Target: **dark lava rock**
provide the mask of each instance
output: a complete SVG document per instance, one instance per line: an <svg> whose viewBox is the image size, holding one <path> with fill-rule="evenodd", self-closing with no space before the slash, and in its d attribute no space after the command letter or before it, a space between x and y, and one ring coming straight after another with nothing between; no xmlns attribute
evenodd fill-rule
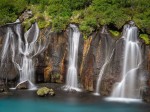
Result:
<svg viewBox="0 0 150 112"><path fill-rule="evenodd" d="M16 86L16 89L28 89L30 84L29 85L29 81L25 81L20 83Z"/></svg>
<svg viewBox="0 0 150 112"><path fill-rule="evenodd" d="M4 90L3 88L0 88L0 93L5 91Z"/></svg>
<svg viewBox="0 0 150 112"><path fill-rule="evenodd" d="M150 102L150 87L145 87L142 92L142 97L143 101L148 102Z"/></svg>

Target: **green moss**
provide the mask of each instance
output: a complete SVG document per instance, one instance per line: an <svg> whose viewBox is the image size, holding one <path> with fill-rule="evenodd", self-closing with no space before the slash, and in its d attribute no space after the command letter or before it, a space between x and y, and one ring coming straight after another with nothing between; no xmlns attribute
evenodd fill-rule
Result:
<svg viewBox="0 0 150 112"><path fill-rule="evenodd" d="M84 40L87 40L88 38L88 36L87 35L83 35Z"/></svg>
<svg viewBox="0 0 150 112"><path fill-rule="evenodd" d="M120 32L112 30L109 30L110 33L115 37L119 37L120 36Z"/></svg>
<svg viewBox="0 0 150 112"><path fill-rule="evenodd" d="M38 25L40 29L42 29L49 26L50 24L50 22L42 21L38 21Z"/></svg>
<svg viewBox="0 0 150 112"><path fill-rule="evenodd" d="M37 94L39 96L44 96L49 94L50 90L50 89L46 87L41 87L43 88L38 89Z"/></svg>
<svg viewBox="0 0 150 112"><path fill-rule="evenodd" d="M32 25L31 22L23 22L24 31L26 32L31 26Z"/></svg>
<svg viewBox="0 0 150 112"><path fill-rule="evenodd" d="M51 77L51 81L54 82L58 83L62 83L61 76L62 78L61 74L57 73L56 74L52 74Z"/></svg>
<svg viewBox="0 0 150 112"><path fill-rule="evenodd" d="M44 28L50 25L50 21L47 21L45 16L40 13L38 13L35 17L38 23L38 25L40 29Z"/></svg>
<svg viewBox="0 0 150 112"><path fill-rule="evenodd" d="M150 39L147 34L140 34L140 38L144 40L145 44L150 44Z"/></svg>
<svg viewBox="0 0 150 112"><path fill-rule="evenodd" d="M52 96L56 95L55 94L54 90L52 89L50 89L46 87L42 87L41 89L40 87L37 91L37 95L40 96L46 96L50 94Z"/></svg>

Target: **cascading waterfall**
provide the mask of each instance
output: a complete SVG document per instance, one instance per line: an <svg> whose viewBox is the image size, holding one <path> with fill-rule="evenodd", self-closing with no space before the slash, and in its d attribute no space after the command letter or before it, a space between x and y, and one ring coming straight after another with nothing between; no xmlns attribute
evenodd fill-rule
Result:
<svg viewBox="0 0 150 112"><path fill-rule="evenodd" d="M3 64L3 62L5 59L5 57L7 54L9 46L10 46L12 54L12 62L13 62L15 67L18 69L20 76L19 83L16 87L20 84L26 81L27 81L31 84L29 84L29 89L36 89L36 88L33 83L34 83L34 65L33 58L43 51L47 46L48 45L47 36L46 37L44 41L43 41L40 39L38 39L39 35L39 29L37 23L34 23L31 27L24 35L24 41L22 40L21 29L21 24L17 24L16 27L15 31L17 35L17 41L14 34L11 28L8 27L7 32L6 39L5 39L1 55L1 68ZM18 19L17 22L19 22Z"/></svg>
<svg viewBox="0 0 150 112"><path fill-rule="evenodd" d="M70 29L71 27L69 38L70 36L69 41L69 45L70 43L69 48L69 64L67 72L66 83L65 87L64 85L64 90L69 90L69 91L73 90L80 91L80 89L78 87L78 80L77 73L78 75L77 70L78 67L77 66L78 55L78 51L79 43L80 33L77 27L78 26L76 26L72 24L70 24ZM72 32L73 29L73 34Z"/></svg>
<svg viewBox="0 0 150 112"><path fill-rule="evenodd" d="M47 45L47 40L42 46L41 40L38 40L39 34L39 29L37 23L36 23L34 24L33 24L29 30L24 34L25 43L22 42L20 38L18 40L18 45L19 53L23 54L22 60L19 64L15 62L16 66L18 69L20 73L20 83L24 82L25 81L29 81L30 85L29 89L34 89L35 87L33 83L34 81L34 67L33 58L40 53L45 49ZM20 34L19 32L20 28L20 27L17 27L17 31L18 37Z"/></svg>
<svg viewBox="0 0 150 112"><path fill-rule="evenodd" d="M98 76L97 84L96 85L96 90L94 94L95 95L100 95L99 91L102 79L104 73L109 63L112 58L114 52L114 48L113 50L112 46L110 46L110 44L106 36L105 38L104 36L105 48L104 47L105 51L104 54L105 52L104 56L105 54L105 59L104 63L101 68L100 72ZM105 27L106 26L104 26L101 33L104 34L108 35L108 33Z"/></svg>
<svg viewBox="0 0 150 112"><path fill-rule="evenodd" d="M9 44L12 38L12 34L13 35L11 30L8 26L7 31L7 32L5 40L4 40L2 49L1 54L1 68L2 68L7 54L7 52L9 48Z"/></svg>
<svg viewBox="0 0 150 112"><path fill-rule="evenodd" d="M19 52L23 54L22 60L23 61L19 64L16 63L18 70L19 68L20 76L20 83L24 82L25 81L29 81L30 83L30 87L28 87L33 89L36 88L33 83L34 81L34 64L32 59L32 55L35 55L33 54L32 54L34 50L35 44L36 40L37 41L39 34L39 29L36 23L35 25L31 25L33 26L26 32L24 36L25 38L25 43L22 42L20 38L18 41ZM31 31L33 28L34 26L35 28L35 32L32 38L34 38L32 40L29 44L28 40L29 36L31 38L29 35L30 35ZM18 26L17 32L19 36L19 32L20 32L19 30L18 32L19 28ZM24 47L20 47L23 46L22 43L23 45L24 43Z"/></svg>
<svg viewBox="0 0 150 112"><path fill-rule="evenodd" d="M123 37L125 40L125 45L124 58L123 63L122 78L121 82L117 83L113 90L111 97L128 98L140 98L140 93L139 88L141 87L137 87L137 86L139 82L136 80L138 76L137 75L137 70L139 69L141 62L142 64L141 50L139 46L138 38L138 31L137 27L132 24L133 25L126 25L124 26Z"/></svg>

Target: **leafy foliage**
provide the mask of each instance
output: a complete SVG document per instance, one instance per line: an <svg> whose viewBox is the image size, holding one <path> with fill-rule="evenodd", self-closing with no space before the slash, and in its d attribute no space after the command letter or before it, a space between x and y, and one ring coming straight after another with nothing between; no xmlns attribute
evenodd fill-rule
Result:
<svg viewBox="0 0 150 112"><path fill-rule="evenodd" d="M26 0L1 0L0 3L0 25L3 25L9 22L14 22L17 18L20 13L24 10L27 4Z"/></svg>
<svg viewBox="0 0 150 112"><path fill-rule="evenodd" d="M52 25L52 29L57 32L61 32L63 30L67 27L69 23L73 23L78 24L80 29L83 33L86 37L87 36L99 28L103 25L108 25L113 24L115 28L121 29L124 24L128 21L130 20L134 20L137 26L141 29L142 33L149 34L150 34L150 7L149 0L1 0L0 9L0 25L6 24L8 22L14 22L24 9L29 9L33 11L34 16L24 21L24 23L27 27L28 28L34 19L35 20L36 20L41 28L47 27L48 25Z"/></svg>
<svg viewBox="0 0 150 112"><path fill-rule="evenodd" d="M142 38L144 40L145 44L150 44L150 39L147 34L140 34L140 38Z"/></svg>

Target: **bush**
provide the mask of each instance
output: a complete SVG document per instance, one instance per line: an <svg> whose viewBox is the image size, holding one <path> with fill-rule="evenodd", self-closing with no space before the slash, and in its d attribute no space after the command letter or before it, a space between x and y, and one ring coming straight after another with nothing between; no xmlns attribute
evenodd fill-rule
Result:
<svg viewBox="0 0 150 112"><path fill-rule="evenodd" d="M42 28L47 27L50 23L51 20L52 24L52 29L56 32L60 32L65 29L68 24L73 22L74 23L78 23L79 25L80 30L85 34L83 35L88 35L90 34L101 26L104 25L108 25L112 24L119 29L121 29L124 24L128 21L130 20L134 20L136 24L142 31L144 33L150 34L150 5L147 0L1 0L0 9L0 25L6 24L6 23L10 22L14 22L25 8L31 9L32 10L34 15L31 19L37 19L38 23L41 29ZM38 17L40 13L42 16ZM29 24L31 23L27 23L25 24ZM30 21L30 18L29 20L26 21Z"/></svg>
<svg viewBox="0 0 150 112"><path fill-rule="evenodd" d="M5 24L9 22L15 22L15 21L18 17L18 15L20 15L22 11L26 8L27 3L26 0L10 0L12 1L8 0L1 0L0 5L0 25L1 25Z"/></svg>
<svg viewBox="0 0 150 112"><path fill-rule="evenodd" d="M140 34L140 38L144 40L145 44L150 44L150 39L147 34Z"/></svg>

